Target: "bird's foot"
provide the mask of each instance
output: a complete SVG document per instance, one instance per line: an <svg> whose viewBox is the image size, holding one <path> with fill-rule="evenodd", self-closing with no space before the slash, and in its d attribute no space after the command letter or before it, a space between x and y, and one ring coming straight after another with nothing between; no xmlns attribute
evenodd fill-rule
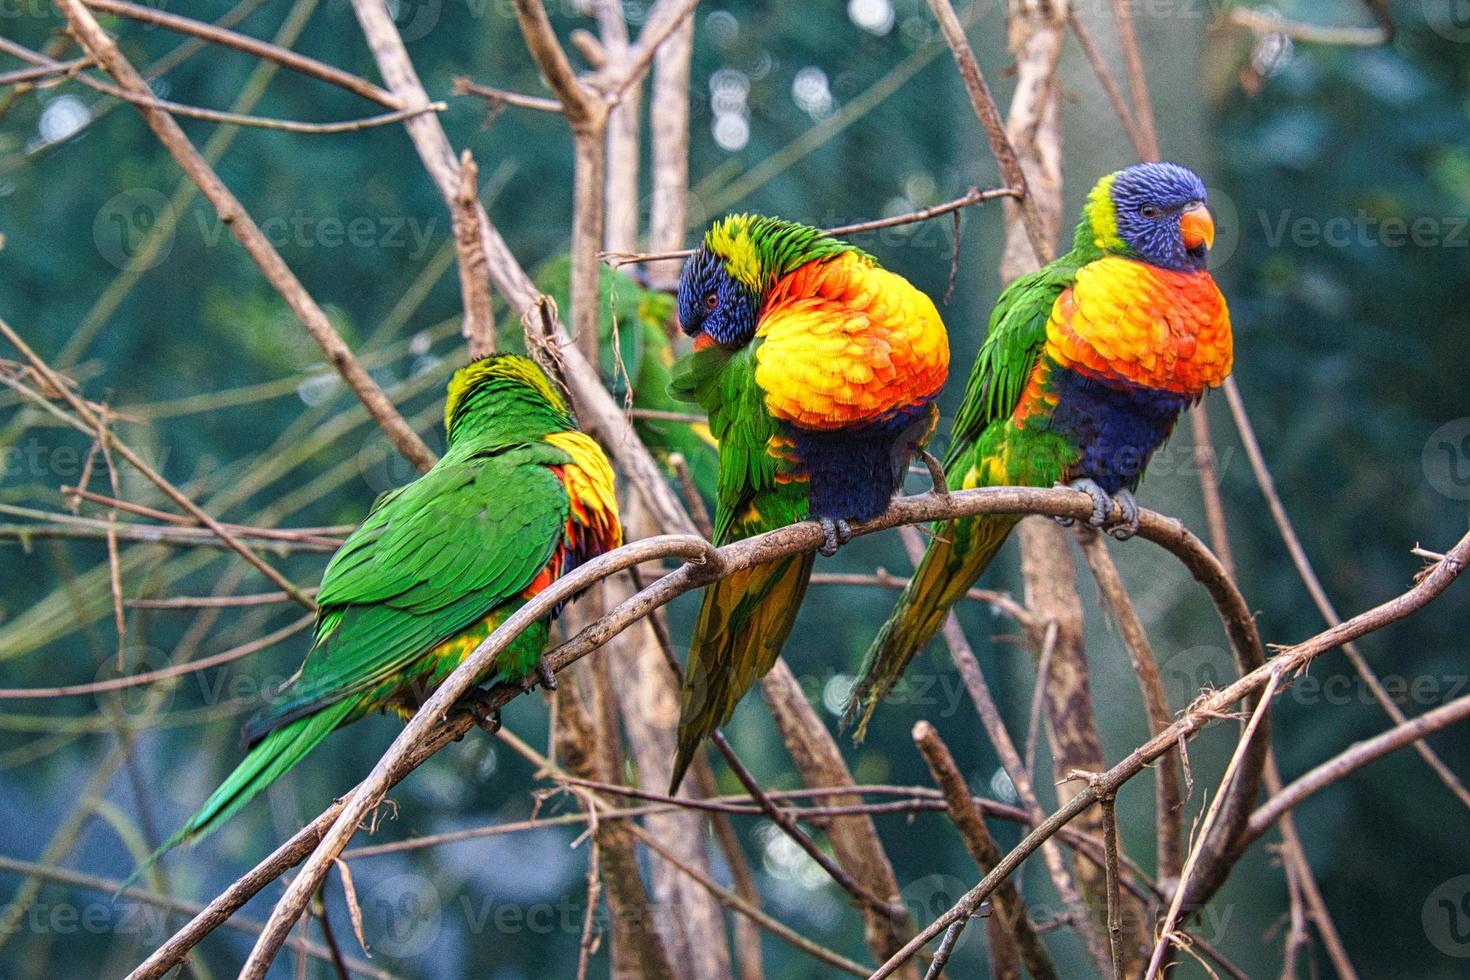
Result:
<svg viewBox="0 0 1470 980"><path fill-rule="evenodd" d="M835 555L841 545L846 544L851 538L853 533L850 523L844 519L835 519L823 517L819 520L824 533L824 543L819 547L819 551L823 556L828 557Z"/></svg>
<svg viewBox="0 0 1470 980"><path fill-rule="evenodd" d="M538 658L533 672L520 679L519 685L523 693L530 693L538 681L548 691L555 691L558 687L555 675L550 666L544 658Z"/></svg>
<svg viewBox="0 0 1470 980"><path fill-rule="evenodd" d="M476 687L465 692L455 703L455 708L467 712L479 728L489 734L493 735L498 732L501 726L500 710L492 706L490 696L486 690Z"/></svg>
<svg viewBox="0 0 1470 980"><path fill-rule="evenodd" d="M1085 492L1091 497L1093 504L1093 512L1087 523L1095 529L1102 529L1112 508L1112 498L1093 479L1081 478L1066 484L1069 488ZM1075 519L1070 517L1056 517L1055 520L1064 527L1070 527L1075 523Z"/></svg>
<svg viewBox="0 0 1470 980"><path fill-rule="evenodd" d="M1122 489L1111 498L1118 504L1123 513L1122 520L1112 525L1108 531L1114 538L1121 541L1130 539L1138 532L1140 525L1140 508L1132 493L1126 489Z"/></svg>
<svg viewBox="0 0 1470 980"><path fill-rule="evenodd" d="M942 465L938 459L925 450L919 449L918 454L928 470L932 483L932 494L947 500L950 494L947 482L947 478Z"/></svg>

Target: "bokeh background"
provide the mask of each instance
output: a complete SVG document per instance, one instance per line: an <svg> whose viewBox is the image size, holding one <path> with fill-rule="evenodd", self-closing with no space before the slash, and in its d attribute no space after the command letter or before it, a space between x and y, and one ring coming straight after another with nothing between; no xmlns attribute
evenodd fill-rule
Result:
<svg viewBox="0 0 1470 980"><path fill-rule="evenodd" d="M1196 0L1135 3L1165 155L1205 174L1221 230L1215 269L1234 312L1238 381L1288 509L1333 601L1349 614L1403 591L1420 565L1410 547L1445 548L1466 530L1470 494L1470 9L1463 0L1406 0L1390 5L1400 32L1390 45L1358 48L1265 39L1228 21L1230 6ZM410 477L286 309L132 110L72 84L0 101L0 316L123 417L127 439L220 519L285 526L354 524L378 493ZM691 223L741 208L829 225L912 210L1000 180L923 0L825 0L800 5L713 0L698 8L693 77ZM436 448L443 381L463 356L449 219L400 126L326 137L183 123L198 144L230 142L218 169L377 377ZM0 702L0 854L117 878L190 812L238 759L237 725L302 656L301 634L257 655L171 685L116 696ZM1401 751L1309 801L1297 813L1306 848L1354 961L1364 977L1450 978L1470 973L1470 816L1414 754ZM582 916L584 853L564 827L361 861L354 870L377 966L404 976L548 977L572 974ZM11 530L0 544L0 673L7 688L84 682L116 672L103 543L28 538ZM171 931L161 914L87 890L0 873L0 977L118 976ZM480 161L490 215L528 268L566 251L570 215L571 145L560 118L512 108L490 120L478 99L451 98L444 124ZM213 839L164 863L172 893L207 901L366 770L391 740L397 723L374 718L335 738ZM910 694L881 709L866 744L846 751L858 781L928 784L908 731L921 716L939 726L978 793L1006 799L1013 793L947 661L937 649L916 666ZM429 92L448 99L454 76L532 94L545 91L501 0L400 0L394 12ZM394 792L400 816L379 830L382 840L529 817L531 767L475 735L442 753ZM1293 642L1322 626L1287 559L1222 401L1210 402L1239 580L1268 642ZM1175 705L1230 668L1219 626L1185 572L1143 541L1112 548L1153 637ZM1470 591L1460 586L1424 612L1367 639L1363 648L1411 716L1470 690ZM1328 655L1275 710L1275 744L1288 779L1387 723L1340 653ZM261 85L256 114L323 121L362 114L351 95L297 76L259 77L259 64L231 50L207 49L155 83L160 96L219 108ZM814 586L786 655L828 718L892 595L868 589ZM862 959L861 923L819 869L763 821L737 822L771 911L805 934ZM1199 932L1256 977L1279 970L1286 888L1268 847L1257 845L1207 911ZM0 505L62 509L57 486L77 481L88 441L0 395ZM292 623L299 611L280 605L210 614L136 610L129 619L127 671L219 651ZM942 406L952 412L999 284L1000 209L991 205L962 214L954 295L944 307L958 366ZM939 815L877 819L907 900L920 916L945 909L974 876L960 842ZM1081 52L1069 41L1064 65L1067 225L1095 177L1133 159ZM1106 748L1117 759L1147 734L1126 654L1083 581L1092 674ZM307 15L298 48L373 79L377 75L344 0L258 2L239 29L262 38ZM216 551L141 545L123 550L130 595L196 594L262 585ZM955 232L947 219L859 238L863 246L936 297L947 290ZM963 618L1015 732L1024 731L1034 666L1000 623L976 606ZM1188 431L1156 460L1142 491L1147 505L1204 526ZM748 698L726 731L768 787L797 783L759 698ZM1003 105L1009 95L1003 7L984 0L971 37ZM43 0L0 0L0 34L39 49L60 23ZM1147 864L1151 850L1151 786L1139 780L1119 798L1124 846ZM1235 742L1230 726L1216 726L1191 748L1197 809ZM1346 0L1300 0L1279 11L1317 25L1372 26L1369 8ZM908 568L894 536L858 540L824 569ZM196 951L196 975L229 975L251 937L223 930ZM135 64L170 52L178 37L133 23L114 24ZM545 744L545 704L525 697L506 710L506 724L534 744ZM768 976L819 977L827 971L768 938ZM1106 2L1089 0L1077 9L1116 66ZM983 930L970 929L953 962L956 977L983 969ZM1432 743L1458 773L1470 773L1465 735L1450 730ZM1087 975L1085 956L1063 929L1052 943L1066 976ZM273 557L296 582L316 581L324 554ZM168 10L211 21L229 10L223 0L173 0ZM560 31L592 25L576 1L548 3ZM1019 588L1013 545L987 574L986 585ZM1025 877L1034 917L1048 918L1045 873ZM686 636L694 597L673 607L673 637ZM147 500L151 490L123 471L124 497ZM339 892L330 909L350 943Z"/></svg>

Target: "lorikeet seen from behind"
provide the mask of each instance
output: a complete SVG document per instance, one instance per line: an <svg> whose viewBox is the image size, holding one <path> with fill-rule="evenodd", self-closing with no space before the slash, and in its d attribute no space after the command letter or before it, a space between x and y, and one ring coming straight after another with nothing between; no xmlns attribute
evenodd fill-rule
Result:
<svg viewBox="0 0 1470 980"><path fill-rule="evenodd" d="M331 559L322 580L314 643L301 667L244 733L253 747L229 777L148 863L178 844L210 833L306 756L329 733L374 711L393 711L405 719L503 621L561 575L622 542L611 468L600 446L579 430L563 395L539 367L523 356L503 354L478 359L452 376L446 407L447 450L429 471L414 482L384 495ZM480 683L523 681L536 672L548 639L549 619L538 622L511 643Z"/></svg>
<svg viewBox="0 0 1470 980"><path fill-rule="evenodd" d="M774 218L735 214L714 224L683 270L678 293L679 327L694 339L695 350L675 364L671 393L706 410L719 449L714 540L719 545L803 520L820 520L827 535L822 552L831 555L850 533L849 523L881 515L900 486L909 461L929 437L938 416L933 401L948 375L948 342L943 324L931 300L902 278L881 268L871 256L816 229ZM807 552L730 575L706 589L688 655L673 780L676 789L701 740L727 721L744 692L772 667L795 618L810 576L814 556Z"/></svg>
<svg viewBox="0 0 1470 980"><path fill-rule="evenodd" d="M1233 362L1232 336L1227 306L1206 267L1215 232L1202 181L1191 170L1169 163L1143 163L1101 178L1089 194L1071 250L1037 271L1016 279L1002 292L968 383L945 462L950 479L966 488L1003 485L1042 486L1065 483L1089 493L1095 502L1091 524L1102 527L1115 499L1126 517L1113 533L1123 539L1137 530L1137 505L1132 496L1152 455L1168 437L1182 411L1226 379ZM982 515L940 523L916 573L867 654L843 717L844 727L860 717L855 735L860 741L875 708L916 653L936 634L951 606L968 592L1020 518Z"/></svg>

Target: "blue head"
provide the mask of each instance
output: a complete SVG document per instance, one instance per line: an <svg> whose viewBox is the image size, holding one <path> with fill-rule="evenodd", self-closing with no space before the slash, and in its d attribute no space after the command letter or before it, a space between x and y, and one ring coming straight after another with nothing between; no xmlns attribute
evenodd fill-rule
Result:
<svg viewBox="0 0 1470 980"><path fill-rule="evenodd" d="M1205 204L1207 193L1202 180L1192 171L1176 164L1161 162L1138 164L1101 178L1090 194L1079 231L1079 245L1084 237L1107 252L1136 258L1162 268L1178 271L1198 271L1206 268L1209 250L1214 240L1214 222Z"/></svg>
<svg viewBox="0 0 1470 980"><path fill-rule="evenodd" d="M760 308L757 296L751 288L735 278L725 260L706 243L695 251L683 268L678 289L678 322L682 332L696 339L696 348L718 344L723 347L736 348L748 343L755 334Z"/></svg>

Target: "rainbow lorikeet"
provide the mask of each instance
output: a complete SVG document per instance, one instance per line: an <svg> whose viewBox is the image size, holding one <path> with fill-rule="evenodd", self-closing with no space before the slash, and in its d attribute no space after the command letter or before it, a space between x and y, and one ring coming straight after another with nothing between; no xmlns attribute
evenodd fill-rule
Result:
<svg viewBox="0 0 1470 980"><path fill-rule="evenodd" d="M501 354L479 359L456 372L449 384L446 408L447 448L443 457L417 481L384 495L331 559L321 584L314 642L302 666L244 731L252 747L230 776L148 862L175 846L210 833L301 760L332 731L376 711L393 711L405 719L503 621L549 584L578 565L622 543L610 463L599 446L579 430L564 396L542 370L524 356ZM538 671L550 624L544 619L520 635L502 654L482 683L525 681ZM486 722L479 698L466 705Z"/></svg>
<svg viewBox="0 0 1470 980"><path fill-rule="evenodd" d="M967 386L944 469L965 488L1002 485L1049 486L1061 482L1090 493L1095 506L1091 524L1102 528L1116 499L1126 519L1112 531L1120 540L1136 532L1138 508L1133 494L1152 455L1168 437L1182 411L1225 380L1233 363L1232 335L1226 302L1205 267L1215 234L1202 180L1188 169L1169 163L1142 163L1104 177L1092 189L1077 226L1072 249L1045 266L1012 282L1001 294ZM949 609L971 588L1020 518L984 515L940 523L914 576L868 652L844 714L844 726L861 716L855 736L860 740L876 706L914 656L935 635Z"/></svg>
<svg viewBox="0 0 1470 980"><path fill-rule="evenodd" d="M775 218L735 214L714 224L682 271L678 294L679 327L694 339L695 350L674 365L671 393L706 410L719 450L714 539L718 545L807 519L820 520L826 536L822 552L830 556L850 534L850 523L881 515L900 486L911 457L923 447L938 420L934 400L948 375L948 340L939 313L926 295L858 249L815 229ZM676 789L701 739L727 721L744 692L771 668L791 628L809 579L814 557L809 552L763 564L725 578L706 589L691 643L682 697L673 785Z"/></svg>

